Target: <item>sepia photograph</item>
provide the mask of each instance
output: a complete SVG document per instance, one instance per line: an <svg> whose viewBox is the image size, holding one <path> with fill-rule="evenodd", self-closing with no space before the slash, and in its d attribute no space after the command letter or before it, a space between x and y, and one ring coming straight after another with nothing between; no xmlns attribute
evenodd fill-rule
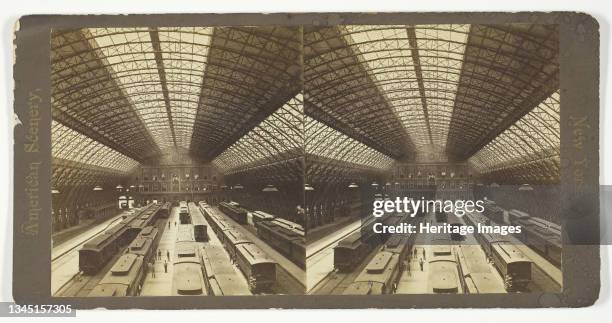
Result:
<svg viewBox="0 0 612 323"><path fill-rule="evenodd" d="M217 27L146 27L53 29L50 35L52 115L52 219L51 294L58 297L161 296L455 294L557 293L563 290L560 174L561 153L560 144L559 26L546 24L434 24L430 25L372 25Z"/></svg>
<svg viewBox="0 0 612 323"><path fill-rule="evenodd" d="M558 30L556 25L526 24L489 25L356 25L304 28L304 109L306 117L306 182L312 186L306 191L307 211L307 293L313 295L446 294L560 292L562 285L561 262L561 213L556 201L560 198L560 99L559 95ZM482 230L472 233L416 231L412 232L381 232L381 228L409 226L428 227L435 224L457 227L523 227L518 234ZM452 203L451 209L413 207L410 213L393 211L380 217L371 216L377 201L379 205L390 202ZM464 207L475 202L481 207L477 209Z"/></svg>

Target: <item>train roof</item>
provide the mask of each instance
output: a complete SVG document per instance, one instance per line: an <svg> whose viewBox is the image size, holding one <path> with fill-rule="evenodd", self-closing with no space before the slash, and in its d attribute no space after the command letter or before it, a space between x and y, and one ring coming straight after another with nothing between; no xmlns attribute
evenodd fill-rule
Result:
<svg viewBox="0 0 612 323"><path fill-rule="evenodd" d="M382 251L375 255L375 257L370 261L366 267L366 272L370 274L373 274L382 273L387 267L392 258L393 254L389 252L385 251Z"/></svg>
<svg viewBox="0 0 612 323"><path fill-rule="evenodd" d="M398 233L390 236L387 240L385 244L386 247L391 249L395 249L399 247L404 246L407 244L410 234L404 234Z"/></svg>
<svg viewBox="0 0 612 323"><path fill-rule="evenodd" d="M184 258L196 257L197 255L197 246L192 242L177 242L175 245L175 250L176 258ZM178 259L174 260L178 261Z"/></svg>
<svg viewBox="0 0 612 323"><path fill-rule="evenodd" d="M150 236L155 232L157 231L157 228L153 226L145 226L140 233L141 236L146 237Z"/></svg>
<svg viewBox="0 0 612 323"><path fill-rule="evenodd" d="M504 259L505 263L524 262L531 262L531 260L524 255L522 251L519 250L516 246L508 244L504 244L498 243L493 247L499 250L498 254Z"/></svg>
<svg viewBox="0 0 612 323"><path fill-rule="evenodd" d="M199 210L196 209L191 212L191 216L192 224L195 225L202 225L206 224L206 222L203 215L200 210Z"/></svg>
<svg viewBox="0 0 612 323"><path fill-rule="evenodd" d="M458 288L459 286L457 278L457 269L449 262L439 262L434 264L430 264L429 270L431 275L429 281L431 285L433 293L451 293L458 292Z"/></svg>
<svg viewBox="0 0 612 323"><path fill-rule="evenodd" d="M140 250L145 246L148 241L149 240L141 236L137 236L130 244L129 247L130 250Z"/></svg>
<svg viewBox="0 0 612 323"><path fill-rule="evenodd" d="M508 211L510 215L511 215L517 218L522 219L527 219L531 217L528 213L514 209L512 209Z"/></svg>
<svg viewBox="0 0 612 323"><path fill-rule="evenodd" d="M194 241L194 238L193 225L189 224L180 224L177 231L176 240L177 242L186 241Z"/></svg>
<svg viewBox="0 0 612 323"><path fill-rule="evenodd" d="M361 295L378 294L382 294L382 290L384 286L384 284L380 282L372 281L357 281L350 284L343 292L344 295Z"/></svg>
<svg viewBox="0 0 612 323"><path fill-rule="evenodd" d="M450 245L433 245L432 248L433 255L437 257L438 256L444 256L451 255L452 253L452 249Z"/></svg>
<svg viewBox="0 0 612 323"><path fill-rule="evenodd" d="M257 215L259 218L269 220L275 219L276 217L268 213L261 211L255 211L254 210L253 215Z"/></svg>
<svg viewBox="0 0 612 323"><path fill-rule="evenodd" d="M470 273L465 279L469 279L473 282L476 289L478 293L506 293L503 283L494 275L490 273Z"/></svg>
<svg viewBox="0 0 612 323"><path fill-rule="evenodd" d="M127 290L128 286L123 284L117 283L109 283L107 284L99 284L94 287L88 296L91 297L116 297L127 296Z"/></svg>
<svg viewBox="0 0 612 323"><path fill-rule="evenodd" d="M234 245L241 243L250 242L250 240L243 234L235 229L232 228L225 231L225 233L227 237L232 243Z"/></svg>
<svg viewBox="0 0 612 323"><path fill-rule="evenodd" d="M345 247L350 247L357 246L361 241L361 233L362 232L358 231L351 234L345 238L341 240L338 244L338 246Z"/></svg>
<svg viewBox="0 0 612 323"><path fill-rule="evenodd" d="M245 243L237 246L237 250L248 260L250 264L271 263L275 263L266 253L254 244L250 243Z"/></svg>
<svg viewBox="0 0 612 323"><path fill-rule="evenodd" d="M123 276L128 274L135 264L137 264L139 259L137 255L127 253L121 256L117 261L111 268L110 273L114 276Z"/></svg>
<svg viewBox="0 0 612 323"><path fill-rule="evenodd" d="M190 264L178 264L174 266L173 281L173 287L177 294L184 295L198 295L203 293L202 278L202 274L200 269L198 266L194 266Z"/></svg>

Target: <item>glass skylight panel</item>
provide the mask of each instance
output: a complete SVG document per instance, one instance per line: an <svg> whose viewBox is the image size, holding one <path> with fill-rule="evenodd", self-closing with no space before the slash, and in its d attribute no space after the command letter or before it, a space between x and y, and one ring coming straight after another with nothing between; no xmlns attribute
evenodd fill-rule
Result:
<svg viewBox="0 0 612 323"><path fill-rule="evenodd" d="M557 91L542 102L534 109L503 132L483 148L470 159L470 163L481 173L485 173L534 161L551 159L558 160L560 156L560 129L559 92Z"/></svg>
<svg viewBox="0 0 612 323"><path fill-rule="evenodd" d="M469 25L417 25L414 27L417 40L417 44L424 85L427 106L432 132L432 139L434 146L445 147L460 75L469 31Z"/></svg>
<svg viewBox="0 0 612 323"><path fill-rule="evenodd" d="M405 129L417 146L428 143L426 125L415 71L410 48L406 26L346 26L348 43L354 45L364 62L372 77L384 94L388 102L401 120Z"/></svg>
<svg viewBox="0 0 612 323"><path fill-rule="evenodd" d="M113 71L114 77L134 107L160 149L167 148L173 146L172 137L161 85L158 68L149 31L145 28L93 28L88 30L94 38L91 41L93 47L99 49Z"/></svg>
<svg viewBox="0 0 612 323"><path fill-rule="evenodd" d="M310 117L306 117L306 153L312 155L373 168L382 169L386 169L390 167L394 160L386 155L327 126Z"/></svg>
<svg viewBox="0 0 612 323"><path fill-rule="evenodd" d="M158 32L164 67L171 106L173 122L178 145L188 149L190 146L200 95L213 28L209 27L175 27L171 28L160 28Z"/></svg>
<svg viewBox="0 0 612 323"><path fill-rule="evenodd" d="M294 150L300 154L304 146L303 123L303 99L301 93L283 105L280 109L276 111L213 160L213 164L223 172L227 172L268 159L272 162L283 154Z"/></svg>
<svg viewBox="0 0 612 323"><path fill-rule="evenodd" d="M67 160L93 166L96 166L122 172L127 174L137 166L138 162L86 136L55 121L52 121L52 157Z"/></svg>

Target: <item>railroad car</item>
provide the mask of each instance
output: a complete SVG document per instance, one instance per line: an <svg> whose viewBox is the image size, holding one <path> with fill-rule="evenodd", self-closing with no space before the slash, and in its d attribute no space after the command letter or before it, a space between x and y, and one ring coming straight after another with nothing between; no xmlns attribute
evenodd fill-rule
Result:
<svg viewBox="0 0 612 323"><path fill-rule="evenodd" d="M261 211L254 211L253 213L252 211L252 216L253 222L254 224L261 221L270 221L276 218L272 215L268 213Z"/></svg>
<svg viewBox="0 0 612 323"><path fill-rule="evenodd" d="M388 251L381 251L368 263L366 267L357 277L354 282L349 285L342 293L346 295L360 295L383 294L393 294L396 288L396 283L401 273L398 266L399 260L399 255Z"/></svg>
<svg viewBox="0 0 612 323"><path fill-rule="evenodd" d="M515 215L514 225L521 225L523 229L519 237L524 243L542 255L552 263L556 265L561 265L562 249L561 226L546 220L536 217L532 217L525 213L522 218L516 218L516 210Z"/></svg>
<svg viewBox="0 0 612 323"><path fill-rule="evenodd" d="M402 273L405 268L405 260L410 257L410 251L416 235L410 234L393 234L385 243L381 249L367 265L366 267L348 287L343 293L347 295L389 294L394 293Z"/></svg>
<svg viewBox="0 0 612 323"><path fill-rule="evenodd" d="M446 212L440 211L441 210L436 210L435 215L436 222L440 223L444 223L447 222L447 218L446 220L447 215Z"/></svg>
<svg viewBox="0 0 612 323"><path fill-rule="evenodd" d="M463 289L467 294L490 293L506 293L503 283L499 277L497 277L497 272L493 270L487 261L482 258L482 254L478 245L463 245L455 249L459 266L459 272Z"/></svg>
<svg viewBox="0 0 612 323"><path fill-rule="evenodd" d="M482 238L482 247L486 254L493 262L496 268L503 277L506 290L510 291L521 290L525 288L531 281L532 263L516 246L510 243L507 239L495 234L484 233L480 235Z"/></svg>
<svg viewBox="0 0 612 323"><path fill-rule="evenodd" d="M165 202L161 207L158 212L158 216L161 218L169 218L171 206L171 203L169 202Z"/></svg>
<svg viewBox="0 0 612 323"><path fill-rule="evenodd" d="M175 248L175 252L173 266L173 270L172 291L174 296L183 295L206 295L205 284L202 272L202 266L198 248L196 242L192 241L176 241Z"/></svg>
<svg viewBox="0 0 612 323"><path fill-rule="evenodd" d="M96 273L122 248L129 242L126 236L126 224L122 222L112 227L101 234L97 235L89 241L85 243L79 251L79 270L86 274L91 275Z"/></svg>
<svg viewBox="0 0 612 323"><path fill-rule="evenodd" d="M128 246L127 253L131 253L144 258L144 262L148 263L154 253L154 249L156 246L159 238L158 235L158 229L154 227L150 226L145 228L137 238Z"/></svg>
<svg viewBox="0 0 612 323"><path fill-rule="evenodd" d="M117 262L113 265L111 269L103 278L92 290L89 294L90 297L130 296L137 296L140 292L141 287L144 279L144 264L143 257L130 253L128 253L121 256Z"/></svg>
<svg viewBox="0 0 612 323"><path fill-rule="evenodd" d="M177 230L176 241L177 243L182 242L191 242L195 241L194 233L193 229L193 225L189 224L179 224Z"/></svg>
<svg viewBox="0 0 612 323"><path fill-rule="evenodd" d="M504 218L504 214L505 210L497 205L494 201L490 200L485 200L484 203L483 208L484 206L483 214L491 220L497 223L505 223Z"/></svg>
<svg viewBox="0 0 612 323"><path fill-rule="evenodd" d="M219 205L219 210L231 218L235 221L240 224L247 224L248 213L247 210L241 207L235 202L221 202Z"/></svg>
<svg viewBox="0 0 612 323"><path fill-rule="evenodd" d="M428 275L429 292L437 294L444 293L449 294L462 293L462 291L456 259L452 254L452 250L451 246L434 246L434 252L428 263L429 264Z"/></svg>
<svg viewBox="0 0 612 323"><path fill-rule="evenodd" d="M261 239L265 241L272 247L286 256L293 262L299 266L304 267L306 251L303 231L298 227L288 224L286 220L282 221L279 221L280 217L270 221L261 221L256 224L258 235Z"/></svg>
<svg viewBox="0 0 612 323"><path fill-rule="evenodd" d="M271 259L258 247L252 243L243 243L238 245L236 259L238 266L247 279L250 291L254 293L261 293L272 292L274 285L276 282L276 262Z"/></svg>
<svg viewBox="0 0 612 323"><path fill-rule="evenodd" d="M231 259L235 260L237 256L237 249L239 245L246 243L251 243L250 240L239 231L234 228L229 229L224 231L224 236L223 243Z"/></svg>
<svg viewBox="0 0 612 323"><path fill-rule="evenodd" d="M208 295L218 296L227 295L252 295L245 279L238 274L234 268L229 262L222 246L206 244L200 248L200 255L202 260L204 279L205 284Z"/></svg>
<svg viewBox="0 0 612 323"><path fill-rule="evenodd" d="M371 247L367 244L361 242L361 232L354 232L339 242L337 246L334 249L334 267L341 272L351 272L361 263L371 250Z"/></svg>
<svg viewBox="0 0 612 323"><path fill-rule="evenodd" d="M179 206L179 219L181 224L190 224L191 222L188 205L186 201L180 201Z"/></svg>
<svg viewBox="0 0 612 323"><path fill-rule="evenodd" d="M207 229L207 225L203 215L199 209L192 202L189 205L190 212L194 233L195 241L201 242L205 242L209 240Z"/></svg>

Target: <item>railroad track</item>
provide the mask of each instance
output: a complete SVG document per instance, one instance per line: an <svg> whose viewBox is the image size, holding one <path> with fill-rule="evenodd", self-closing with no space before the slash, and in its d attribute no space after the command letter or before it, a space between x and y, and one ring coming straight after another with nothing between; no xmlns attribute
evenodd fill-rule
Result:
<svg viewBox="0 0 612 323"><path fill-rule="evenodd" d="M327 243L322 246L317 250L309 254L307 254L306 259L307 260L313 257L327 249L331 246L338 243L339 241L356 232L359 230L361 230L361 226L359 226L354 229L346 233L341 235L337 238Z"/></svg>
<svg viewBox="0 0 612 323"><path fill-rule="evenodd" d="M71 258L69 255L73 254L79 248L92 239L96 236L105 231L118 221L122 219L122 215L120 215L113 219L106 225L101 229L92 234L90 237L83 240L77 243L72 247L61 253L57 255L51 259L52 263L52 272L56 272L72 260L73 260L74 254ZM79 270L60 286L53 291L52 290L53 295L59 295L65 293L65 290L69 284L75 281L79 277L89 277L87 276L83 276L81 271ZM67 295L70 296L76 296L74 295Z"/></svg>

